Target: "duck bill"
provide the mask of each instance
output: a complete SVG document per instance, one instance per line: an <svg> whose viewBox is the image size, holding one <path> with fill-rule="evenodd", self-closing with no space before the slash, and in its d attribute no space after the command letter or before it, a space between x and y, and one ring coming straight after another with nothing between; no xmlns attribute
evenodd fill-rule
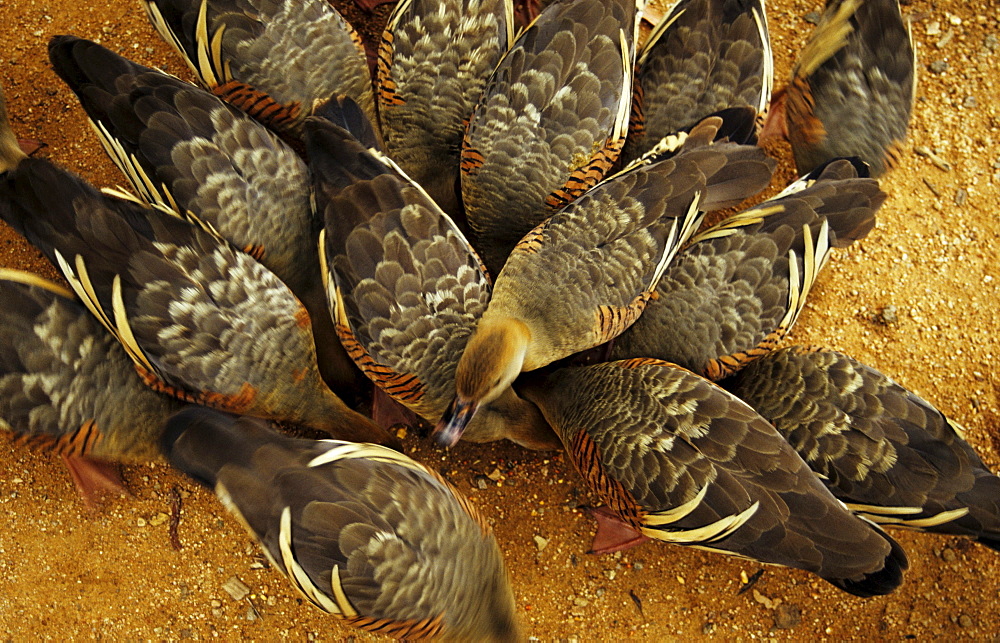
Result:
<svg viewBox="0 0 1000 643"><path fill-rule="evenodd" d="M432 438L442 446L451 447L455 445L461 437L467 425L474 415L478 407L477 403L456 398L440 419L432 434Z"/></svg>

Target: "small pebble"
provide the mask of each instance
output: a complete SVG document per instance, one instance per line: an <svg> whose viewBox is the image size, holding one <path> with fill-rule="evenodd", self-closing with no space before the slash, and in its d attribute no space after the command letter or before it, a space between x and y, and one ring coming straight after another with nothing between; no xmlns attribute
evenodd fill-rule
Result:
<svg viewBox="0 0 1000 643"><path fill-rule="evenodd" d="M935 44L936 48L942 49L948 45L954 37L955 33L953 30L948 30Z"/></svg>
<svg viewBox="0 0 1000 643"><path fill-rule="evenodd" d="M963 106L966 108L974 108L978 106L978 102L976 98L970 95L971 96L967 96L963 102Z"/></svg>
<svg viewBox="0 0 1000 643"><path fill-rule="evenodd" d="M141 528L146 526L147 525L147 521L143 518L139 517L136 522L137 526Z"/></svg>
<svg viewBox="0 0 1000 643"><path fill-rule="evenodd" d="M939 21L933 21L927 24L926 33L927 36L935 36L941 33L940 27L941 25Z"/></svg>
<svg viewBox="0 0 1000 643"><path fill-rule="evenodd" d="M776 629L790 629L801 623L801 610L797 605L785 603L786 604L779 605L775 611L774 618L774 624Z"/></svg>
<svg viewBox="0 0 1000 643"><path fill-rule="evenodd" d="M951 167L949 163L939 156L927 146L918 145L914 147L914 152L920 156L927 158L937 167L943 171L950 171Z"/></svg>
<svg viewBox="0 0 1000 643"><path fill-rule="evenodd" d="M959 206L963 206L967 202L968 198L968 192L964 188L960 188L956 191L954 199L955 205Z"/></svg>
<svg viewBox="0 0 1000 643"><path fill-rule="evenodd" d="M941 60L937 60L930 63L929 68L931 72L936 73L942 73L946 71L949 67L948 62Z"/></svg>
<svg viewBox="0 0 1000 643"><path fill-rule="evenodd" d="M547 539L539 535L535 535L533 538L539 552L543 551L549 543L549 539Z"/></svg>
<svg viewBox="0 0 1000 643"><path fill-rule="evenodd" d="M1000 45L1000 39L994 34L988 34L984 40L984 46L988 51L992 52L996 50Z"/></svg>
<svg viewBox="0 0 1000 643"><path fill-rule="evenodd" d="M820 20L820 13L817 11L810 11L803 16L803 19L807 22L814 25L818 24Z"/></svg>
<svg viewBox="0 0 1000 643"><path fill-rule="evenodd" d="M957 557L954 551L949 548L944 548L941 553L941 558L946 562L954 562Z"/></svg>
<svg viewBox="0 0 1000 643"><path fill-rule="evenodd" d="M958 622L961 627L968 628L973 626L973 621L971 617L964 614L959 617Z"/></svg>
<svg viewBox="0 0 1000 643"><path fill-rule="evenodd" d="M781 599L772 599L764 595L756 589L752 589L753 599L768 609L776 609L781 603Z"/></svg>
<svg viewBox="0 0 1000 643"><path fill-rule="evenodd" d="M227 592L235 602L241 600L250 594L250 589L248 586L235 576L231 576L222 586L223 590Z"/></svg>
<svg viewBox="0 0 1000 643"><path fill-rule="evenodd" d="M163 524L168 520L169 516L163 512L159 512L152 517L149 521L151 525L156 526Z"/></svg>
<svg viewBox="0 0 1000 643"><path fill-rule="evenodd" d="M874 318L878 323L887 324L896 323L898 320L898 311L896 306L890 304L883 307L879 314Z"/></svg>

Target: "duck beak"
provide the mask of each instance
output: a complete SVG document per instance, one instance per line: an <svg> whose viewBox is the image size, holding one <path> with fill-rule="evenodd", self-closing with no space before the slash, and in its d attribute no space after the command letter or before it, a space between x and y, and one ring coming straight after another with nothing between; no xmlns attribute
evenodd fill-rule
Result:
<svg viewBox="0 0 1000 643"><path fill-rule="evenodd" d="M467 401L457 397L443 415L432 433L432 438L442 446L451 447L455 445L461 437L466 427L478 408L478 404L472 401Z"/></svg>

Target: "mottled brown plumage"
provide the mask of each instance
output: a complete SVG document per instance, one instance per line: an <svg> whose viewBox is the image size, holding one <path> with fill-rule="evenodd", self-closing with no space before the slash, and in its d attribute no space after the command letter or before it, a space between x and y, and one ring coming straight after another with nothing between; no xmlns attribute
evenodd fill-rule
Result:
<svg viewBox="0 0 1000 643"><path fill-rule="evenodd" d="M512 641L521 639L515 604L502 556L486 522L463 496L433 472L397 452L374 445L291 439L271 430L260 420L232 417L206 409L192 408L172 417L163 440L170 463L210 487L264 549L271 561L310 602L358 627L403 639L442 638L452 640Z"/></svg>
<svg viewBox="0 0 1000 643"><path fill-rule="evenodd" d="M626 163L646 152L663 137L689 128L707 116L727 108L749 106L762 115L769 102L773 80L773 64L763 3L758 0L684 0L674 5L655 28L639 53L628 138L621 155ZM749 129L746 139L735 142L753 142L754 129Z"/></svg>
<svg viewBox="0 0 1000 643"><path fill-rule="evenodd" d="M756 148L713 142L721 121L713 117L696 126L690 135L674 141L680 149L650 157L599 184L531 231L518 243L496 280L493 295L456 369L456 401L438 428L439 441L452 444L477 407L499 396L522 371L529 371L611 340L633 323L643 310L670 258L697 227L703 211L732 205L766 186L775 165Z"/></svg>
<svg viewBox="0 0 1000 643"><path fill-rule="evenodd" d="M519 239L546 218L601 179L617 158L626 132L634 55L635 0L568 0L551 5L523 32L496 68L471 119L462 149L462 195L475 243L490 270L496 274Z"/></svg>
<svg viewBox="0 0 1000 643"><path fill-rule="evenodd" d="M858 156L872 167L872 176L880 176L897 164L905 138L916 88L915 59L908 25L904 23L897 0L829 0L819 24L797 61L774 118L784 119L798 169L802 174L834 158Z"/></svg>
<svg viewBox="0 0 1000 643"><path fill-rule="evenodd" d="M166 42L179 52L204 86L277 130L297 133L304 118L312 112L313 102L343 93L356 101L374 120L375 110L370 76L360 38L339 13L325 0L141 0L150 21Z"/></svg>
<svg viewBox="0 0 1000 643"><path fill-rule="evenodd" d="M879 523L948 534L969 536L994 549L1000 550L1000 478L993 474L961 436L962 428L924 400L872 368L836 351L795 347L775 351L722 384L769 420L837 496L855 511Z"/></svg>
<svg viewBox="0 0 1000 643"><path fill-rule="evenodd" d="M93 314L118 338L151 386L185 399L241 413L258 415L327 431L338 437L395 443L393 438L347 406L324 384L318 372L307 312L283 283L250 256L234 249L215 235L163 211L142 207L138 203L103 195L81 179L44 160L26 159L0 177L0 217L35 244L59 269Z"/></svg>
<svg viewBox="0 0 1000 643"><path fill-rule="evenodd" d="M249 251L290 288L308 310L317 347L318 363L325 380L339 392L348 392L359 383L357 372L337 339L327 309L317 254L319 222L312 210L309 171L298 155L266 127L205 91L158 71L135 64L92 42L68 36L57 36L50 41L49 53L54 69L77 95L106 151L145 201L199 218L237 247Z"/></svg>
<svg viewBox="0 0 1000 643"><path fill-rule="evenodd" d="M511 0L403 0L396 5L386 27L379 53L377 98L387 154L413 179L419 183L443 210L454 217L460 212L458 188L461 147L467 123L490 75L513 41L514 33Z"/></svg>
<svg viewBox="0 0 1000 643"><path fill-rule="evenodd" d="M830 493L776 430L743 402L713 384L675 365L649 358L562 369L520 387L522 394L535 402L562 439L576 467L619 520L650 538L742 556L763 562L804 569L857 596L884 595L899 586L908 561L899 546L875 526L850 514Z"/></svg>
<svg viewBox="0 0 1000 643"><path fill-rule="evenodd" d="M326 218L323 247L329 299L343 341L364 372L391 397L430 422L437 422L451 401L455 388L455 367L479 318L488 305L492 285L477 255L451 219L443 213L419 186L408 179L385 157L352 139L345 130L318 119L309 119L304 128L316 185L317 205ZM468 440L483 441L507 438L530 448L558 448L558 441L534 407L510 391L486 408L469 429Z"/></svg>
<svg viewBox="0 0 1000 643"><path fill-rule="evenodd" d="M13 433L15 442L43 448L63 456L84 499L91 504L104 481L94 476L102 474L100 462L142 462L160 459L159 439L166 419L182 405L178 400L154 392L143 384L126 352L70 292L29 273L0 269L0 388L0 429Z"/></svg>
<svg viewBox="0 0 1000 643"><path fill-rule="evenodd" d="M670 361L714 380L734 372L745 364L775 348L794 323L831 247L843 247L866 235L873 226L875 214L886 197L874 179L865 178L866 168L841 159L815 171L773 198L697 233L667 268L657 287L657 296L634 325L616 339L611 352L612 358L653 357Z"/></svg>

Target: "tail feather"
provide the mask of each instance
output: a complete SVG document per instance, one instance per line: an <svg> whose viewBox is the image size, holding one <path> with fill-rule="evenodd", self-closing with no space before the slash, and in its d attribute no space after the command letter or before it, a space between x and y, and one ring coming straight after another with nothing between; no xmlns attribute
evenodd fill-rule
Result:
<svg viewBox="0 0 1000 643"><path fill-rule="evenodd" d="M254 455L263 443L284 437L269 429L270 423L262 419L235 416L204 407L190 406L173 415L167 422L161 441L163 453L172 465L210 488L214 488L219 473L224 465L233 464L248 466Z"/></svg>
<svg viewBox="0 0 1000 643"><path fill-rule="evenodd" d="M908 569L909 565L907 555L898 542L883 532L873 524L872 527L880 533L890 545L890 552L886 558L883 568L875 572L870 573L859 579L842 579L826 578L827 581L847 592L862 598L885 595L889 594L901 585L904 571Z"/></svg>

